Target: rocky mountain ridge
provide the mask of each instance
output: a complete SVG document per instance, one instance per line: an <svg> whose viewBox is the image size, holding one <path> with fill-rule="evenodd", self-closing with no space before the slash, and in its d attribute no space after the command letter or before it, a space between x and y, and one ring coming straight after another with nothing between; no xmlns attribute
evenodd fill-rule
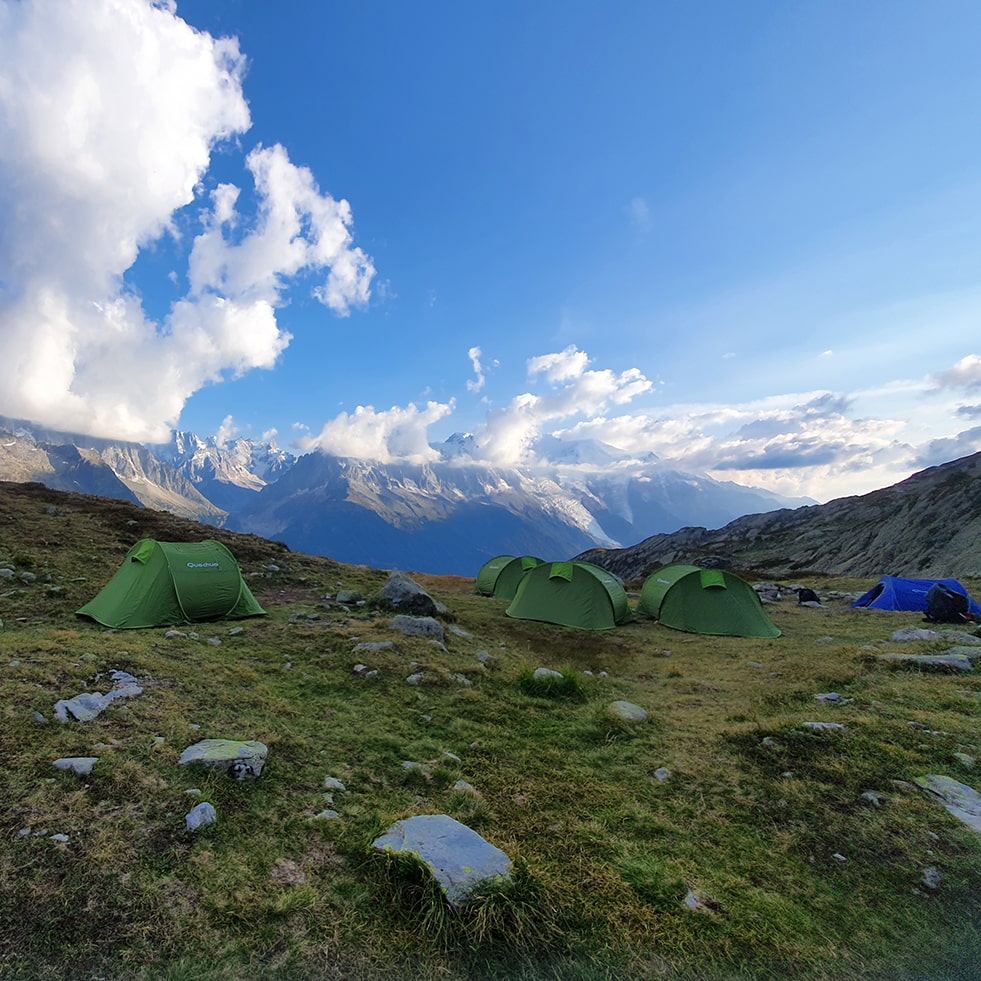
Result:
<svg viewBox="0 0 981 981"><path fill-rule="evenodd" d="M627 581L638 581L662 565L679 562L705 566L759 571L775 577L799 576L812 572L861 577L888 574L919 579L981 575L981 452L916 473L898 484L863 495L837 499L825 504L742 516L715 530L689 526L674 533L654 535L627 549L588 549L576 557L598 564Z"/></svg>
<svg viewBox="0 0 981 981"><path fill-rule="evenodd" d="M348 563L468 576L492 555L510 552L564 558L596 546L612 547L691 524L718 526L741 514L769 511L792 502L770 492L671 469L651 455L641 461L595 440L567 441L543 438L529 467L498 467L479 461L471 434L455 434L436 447L441 458L425 464L385 463L311 453L296 458L269 441L205 438L177 431L169 444L151 447L42 430L20 421L0 419L0 480L36 481L55 488L127 500L221 527L277 538L296 550L327 555Z"/></svg>

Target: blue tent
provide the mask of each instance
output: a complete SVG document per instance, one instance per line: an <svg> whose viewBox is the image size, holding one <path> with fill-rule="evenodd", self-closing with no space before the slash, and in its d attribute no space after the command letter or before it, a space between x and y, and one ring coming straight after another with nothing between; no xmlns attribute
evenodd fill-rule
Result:
<svg viewBox="0 0 981 981"><path fill-rule="evenodd" d="M852 608L861 607L873 609L895 611L916 611L927 612L926 594L933 585L939 583L967 598L969 613L973 616L981 616L981 606L970 595L965 587L955 579L923 580L883 576L872 590L868 591L852 604Z"/></svg>

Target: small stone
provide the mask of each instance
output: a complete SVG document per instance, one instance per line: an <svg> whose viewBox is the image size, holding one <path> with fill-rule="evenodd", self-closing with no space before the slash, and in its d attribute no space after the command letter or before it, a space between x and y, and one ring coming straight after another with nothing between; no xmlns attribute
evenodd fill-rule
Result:
<svg viewBox="0 0 981 981"><path fill-rule="evenodd" d="M32 715L32 719L36 722L40 724L46 724L48 720L47 721L46 717L39 712L33 712Z"/></svg>
<svg viewBox="0 0 981 981"><path fill-rule="evenodd" d="M560 679L563 677L561 672L543 667L535 668L533 675L534 679L543 679L547 678L556 679Z"/></svg>
<svg viewBox="0 0 981 981"><path fill-rule="evenodd" d="M55 760L53 765L59 769L71 772L77 776L84 776L90 774L95 764L99 761L99 757L76 757L72 758L63 758Z"/></svg>
<svg viewBox="0 0 981 981"><path fill-rule="evenodd" d="M641 707L627 701L622 700L618 700L611 703L607 708L610 714L628 721L645 721L648 717L648 713Z"/></svg>
<svg viewBox="0 0 981 981"><path fill-rule="evenodd" d="M653 775L656 780L660 782L663 782L669 779L672 775L670 770L664 767L660 767L654 771Z"/></svg>
<svg viewBox="0 0 981 981"><path fill-rule="evenodd" d="M424 675L421 671L410 675L406 678L406 682L411 685L419 685L423 679Z"/></svg>
<svg viewBox="0 0 981 981"><path fill-rule="evenodd" d="M935 866L930 866L923 870L920 881L922 885L931 890L938 890L942 877L941 872Z"/></svg>
<svg viewBox="0 0 981 981"><path fill-rule="evenodd" d="M215 809L209 802L201 802L185 815L185 821L187 830L192 831L196 831L203 827L213 824L217 821L217 817Z"/></svg>
<svg viewBox="0 0 981 981"><path fill-rule="evenodd" d="M819 731L824 731L841 730L845 729L845 725L839 723L823 722L803 722L804 727Z"/></svg>
<svg viewBox="0 0 981 981"><path fill-rule="evenodd" d="M332 776L325 777L324 788L330 790L336 790L343 791L346 789L344 783L339 779Z"/></svg>
<svg viewBox="0 0 981 981"><path fill-rule="evenodd" d="M841 864L845 864L848 860L846 856L845 856L840 853L835 853L831 856L835 861Z"/></svg>
<svg viewBox="0 0 981 981"><path fill-rule="evenodd" d="M49 836L50 840L61 843L69 842L69 836L65 834L61 833L57 833Z"/></svg>
<svg viewBox="0 0 981 981"><path fill-rule="evenodd" d="M340 814L335 810L327 808L315 815L315 819L328 820L336 820L340 818Z"/></svg>

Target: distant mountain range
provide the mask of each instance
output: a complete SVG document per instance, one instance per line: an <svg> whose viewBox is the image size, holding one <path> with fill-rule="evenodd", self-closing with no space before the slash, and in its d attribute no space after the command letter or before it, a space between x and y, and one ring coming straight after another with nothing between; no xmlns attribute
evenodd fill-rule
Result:
<svg viewBox="0 0 981 981"><path fill-rule="evenodd" d="M912 578L981 577L981 452L916 473L901 483L863 495L843 498L820 505L742 516L720 528L688 527L670 534L657 534L625 549L591 549L578 557L599 565L628 582L640 580L662 565L679 562L703 566L762 571L773 577L802 577L811 572L860 577L886 574Z"/></svg>
<svg viewBox="0 0 981 981"><path fill-rule="evenodd" d="M532 468L498 468L473 460L473 437L457 433L438 446L439 460L424 464L385 464L312 452L297 458L273 444L241 438L222 442L177 431L168 445L145 446L50 431L22 421L0 418L0 480L39 482L52 488L127 500L210 524L277 540L300 552L326 555L340 562L444 574L474 575L485 559L504 552L565 559L597 546L612 548L692 525L719 527L739 516L814 503L666 467L653 456L635 460L616 448L593 440L564 441L546 437L534 449L539 463Z"/></svg>

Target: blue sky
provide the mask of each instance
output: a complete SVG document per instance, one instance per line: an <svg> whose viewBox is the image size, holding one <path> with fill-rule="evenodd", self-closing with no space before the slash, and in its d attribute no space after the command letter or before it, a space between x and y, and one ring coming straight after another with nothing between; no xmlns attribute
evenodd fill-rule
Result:
<svg viewBox="0 0 981 981"><path fill-rule="evenodd" d="M602 439L637 457L653 452L669 465L822 500L890 484L921 468L981 450L981 135L980 6L967 2L595 2L360 4L199 0L151 6L139 0L0 0L0 413L103 436L158 441L174 426L206 435L274 436L283 447L386 459L425 459L453 431L473 431L482 460L508 465L541 463L539 435Z"/></svg>

